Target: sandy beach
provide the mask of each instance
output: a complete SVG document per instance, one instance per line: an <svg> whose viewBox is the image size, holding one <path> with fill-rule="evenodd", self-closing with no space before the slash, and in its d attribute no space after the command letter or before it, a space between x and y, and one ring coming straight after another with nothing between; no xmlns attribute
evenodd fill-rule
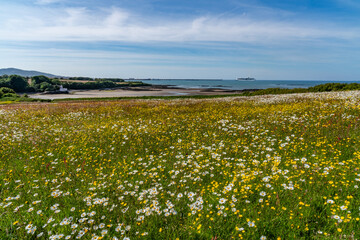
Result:
<svg viewBox="0 0 360 240"><path fill-rule="evenodd" d="M234 94L244 92L242 91L210 88L201 89L197 88L176 88L165 86L144 86L142 87L134 87L122 89L95 90L71 90L69 94L32 94L28 95L32 98L43 99L48 99L83 98L96 98L119 97L130 97L153 96L179 96L186 95L190 96L195 95L211 95Z"/></svg>

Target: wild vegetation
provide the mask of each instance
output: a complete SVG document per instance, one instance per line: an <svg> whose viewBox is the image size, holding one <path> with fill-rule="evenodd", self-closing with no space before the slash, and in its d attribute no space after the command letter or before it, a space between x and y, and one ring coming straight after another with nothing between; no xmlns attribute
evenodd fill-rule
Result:
<svg viewBox="0 0 360 240"><path fill-rule="evenodd" d="M142 86L149 85L138 81L130 82L126 82L122 79L116 78L96 78L96 79L84 77L72 77L67 80L56 78L51 78L44 76L35 76L30 78L26 78L18 75L4 75L0 77L0 87L5 87L13 89L16 93L31 92L54 92L58 90L62 84L65 88L74 89L93 89L116 88L134 86Z"/></svg>
<svg viewBox="0 0 360 240"><path fill-rule="evenodd" d="M282 88L271 88L248 92L243 93L243 95L248 96L262 95L271 94L282 94L301 93L322 92L341 91L360 90L360 84L358 83L324 83L326 84L315 85L317 86L306 88L296 88L292 89Z"/></svg>
<svg viewBox="0 0 360 240"><path fill-rule="evenodd" d="M26 94L20 95L16 93L13 89L6 87L0 87L0 105L7 104L9 104L21 102L49 102L50 100L37 99L29 98L30 97Z"/></svg>
<svg viewBox="0 0 360 240"><path fill-rule="evenodd" d="M118 78L98 78L82 77L69 77L68 80L72 80L85 81L105 81L120 82L124 82L124 79Z"/></svg>
<svg viewBox="0 0 360 240"><path fill-rule="evenodd" d="M335 92L335 93L280 95L198 100L157 100L101 101L30 105L4 105L0 112L0 239L232 239L358 239L360 223L360 192L359 188L360 174L360 133L360 92Z"/></svg>
<svg viewBox="0 0 360 240"><path fill-rule="evenodd" d="M94 81L89 81L85 82L77 81L79 82L66 81L62 81L62 85L66 88L71 89L94 89L115 88L127 87L136 86L145 86L149 85L142 82L118 82L117 80L101 79L97 79Z"/></svg>
<svg viewBox="0 0 360 240"><path fill-rule="evenodd" d="M10 75L12 76L4 75L2 76L0 76L0 87L5 87L13 89L16 92L22 92L31 91L28 81L26 78L16 75Z"/></svg>
<svg viewBox="0 0 360 240"><path fill-rule="evenodd" d="M35 76L30 79L31 78L27 78L17 75L10 75L12 76L2 75L4 76L0 76L0 87L5 87L13 89L14 91L18 93L31 92L35 92L54 91L58 90L61 84L59 80L54 78L49 78L45 76Z"/></svg>
<svg viewBox="0 0 360 240"><path fill-rule="evenodd" d="M13 102L22 101L30 101L32 100L27 97L29 96L22 96L22 97L17 94L16 94L14 90L6 87L0 87L0 104L13 103Z"/></svg>

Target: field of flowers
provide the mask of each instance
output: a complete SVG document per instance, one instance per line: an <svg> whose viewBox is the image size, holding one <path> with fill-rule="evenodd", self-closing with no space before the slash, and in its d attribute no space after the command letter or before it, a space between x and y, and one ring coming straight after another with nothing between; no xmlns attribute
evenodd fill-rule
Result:
<svg viewBox="0 0 360 240"><path fill-rule="evenodd" d="M360 217L360 92L339 93L306 94L195 100L148 100L75 102L8 105L0 107L0 239L212 239L360 239Z"/></svg>

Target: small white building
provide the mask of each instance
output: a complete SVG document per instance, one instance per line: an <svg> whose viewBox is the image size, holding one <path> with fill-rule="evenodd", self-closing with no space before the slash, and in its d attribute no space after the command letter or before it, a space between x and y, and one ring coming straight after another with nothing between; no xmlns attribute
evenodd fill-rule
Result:
<svg viewBox="0 0 360 240"><path fill-rule="evenodd" d="M59 90L61 92L68 92L68 89L67 88L63 88L63 87L61 84Z"/></svg>

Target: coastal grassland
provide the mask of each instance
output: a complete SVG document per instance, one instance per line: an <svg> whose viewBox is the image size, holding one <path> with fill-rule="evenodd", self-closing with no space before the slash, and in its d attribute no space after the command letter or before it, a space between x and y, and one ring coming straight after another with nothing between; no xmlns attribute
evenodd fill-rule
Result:
<svg viewBox="0 0 360 240"><path fill-rule="evenodd" d="M360 98L358 92L338 93L215 99L97 101L8 105L0 107L0 239L232 239L358 239L360 223L360 191L358 187L360 179L360 136L359 132Z"/></svg>

